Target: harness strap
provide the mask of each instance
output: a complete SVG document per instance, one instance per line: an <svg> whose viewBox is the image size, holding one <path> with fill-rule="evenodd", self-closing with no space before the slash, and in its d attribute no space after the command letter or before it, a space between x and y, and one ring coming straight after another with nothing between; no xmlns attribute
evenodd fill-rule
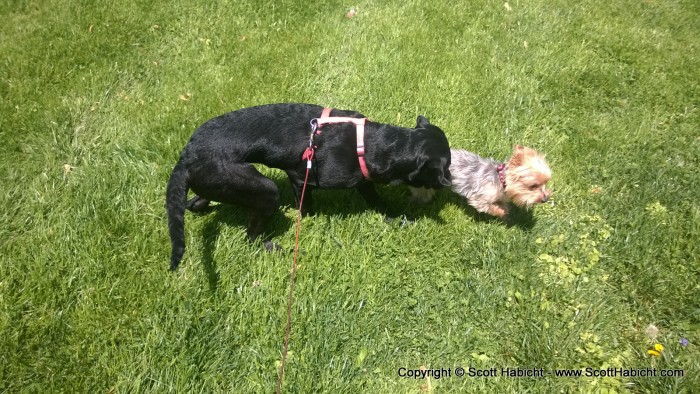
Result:
<svg viewBox="0 0 700 394"><path fill-rule="evenodd" d="M352 123L356 125L356 139L358 160L362 174L367 180L371 180L365 159L364 134L366 118L338 117L333 117L329 116L332 109L330 108L324 108L320 118L315 119L318 128L316 129L315 134L321 134L320 128L325 124Z"/></svg>
<svg viewBox="0 0 700 394"><path fill-rule="evenodd" d="M367 180L371 180L369 173L366 163L365 158L364 136L365 120L367 119L361 119L364 121L361 123L356 123L356 138L358 159L361 171L363 175Z"/></svg>

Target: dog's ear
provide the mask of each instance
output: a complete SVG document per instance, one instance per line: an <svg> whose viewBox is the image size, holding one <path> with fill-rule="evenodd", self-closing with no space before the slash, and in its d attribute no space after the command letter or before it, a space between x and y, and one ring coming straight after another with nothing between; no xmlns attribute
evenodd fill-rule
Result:
<svg viewBox="0 0 700 394"><path fill-rule="evenodd" d="M442 160L427 160L423 159L419 161L417 169L408 175L408 180L416 186L421 187L436 188L442 186L451 186L450 176L449 171Z"/></svg>
<svg viewBox="0 0 700 394"><path fill-rule="evenodd" d="M443 186L448 187L452 185L451 181L448 179L443 175L439 177L439 183Z"/></svg>
<svg viewBox="0 0 700 394"><path fill-rule="evenodd" d="M419 115L417 119L417 123L416 128L425 128L430 125L430 123L428 119L421 115Z"/></svg>
<svg viewBox="0 0 700 394"><path fill-rule="evenodd" d="M513 151L512 157L509 161L509 165L513 167L521 166L525 159L525 156L526 148L520 145L515 145Z"/></svg>

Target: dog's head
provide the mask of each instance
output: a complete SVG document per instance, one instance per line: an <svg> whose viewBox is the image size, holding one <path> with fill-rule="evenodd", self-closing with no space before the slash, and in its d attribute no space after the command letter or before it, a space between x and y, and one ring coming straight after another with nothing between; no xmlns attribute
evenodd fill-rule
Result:
<svg viewBox="0 0 700 394"><path fill-rule="evenodd" d="M451 176L449 170L451 155L447 138L441 129L433 125L424 116L418 116L416 128L411 137L414 142L416 166L415 170L408 174L408 185L415 187L438 188L451 185Z"/></svg>
<svg viewBox="0 0 700 394"><path fill-rule="evenodd" d="M551 191L546 186L547 182L551 179L552 172L543 155L531 148L515 145L513 155L508 162L507 169L505 173L505 191L509 198L518 206L529 208L535 204L547 202L551 195Z"/></svg>

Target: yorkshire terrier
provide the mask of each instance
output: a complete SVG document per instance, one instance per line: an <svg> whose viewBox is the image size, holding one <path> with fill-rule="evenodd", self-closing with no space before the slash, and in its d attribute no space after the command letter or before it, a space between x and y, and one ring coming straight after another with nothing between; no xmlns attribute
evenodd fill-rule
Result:
<svg viewBox="0 0 700 394"><path fill-rule="evenodd" d="M546 188L546 184L551 178L551 171L544 157L534 149L516 145L512 156L507 163L501 163L490 158L483 158L469 151L457 149L451 149L451 163L449 168L452 178L451 190L467 199L469 204L477 210L505 220L509 211L508 206L509 201L518 206L529 209L536 204L547 202L551 195L551 191ZM434 194L434 190L414 187L410 188L414 200L420 202L428 202Z"/></svg>

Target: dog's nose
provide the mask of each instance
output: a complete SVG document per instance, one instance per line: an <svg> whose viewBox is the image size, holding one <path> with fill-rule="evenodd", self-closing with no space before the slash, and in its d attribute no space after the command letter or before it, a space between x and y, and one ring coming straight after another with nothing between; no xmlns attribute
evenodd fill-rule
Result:
<svg viewBox="0 0 700 394"><path fill-rule="evenodd" d="M548 201L551 194L552 193L548 190L545 190L542 195L541 203L546 203Z"/></svg>

